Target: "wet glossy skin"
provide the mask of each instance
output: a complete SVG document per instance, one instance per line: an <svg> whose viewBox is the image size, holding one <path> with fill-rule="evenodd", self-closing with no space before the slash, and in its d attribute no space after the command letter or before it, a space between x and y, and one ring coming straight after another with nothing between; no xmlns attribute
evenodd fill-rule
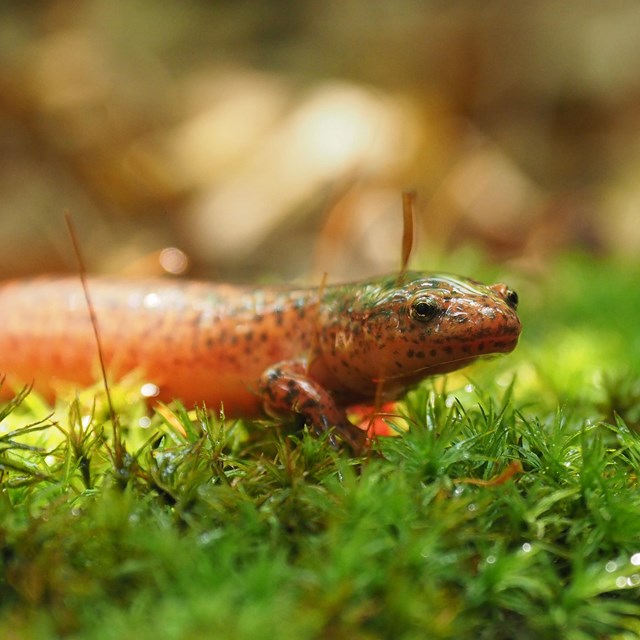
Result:
<svg viewBox="0 0 640 640"><path fill-rule="evenodd" d="M394 399L425 377L463 367L480 356L512 351L520 333L516 294L501 284L485 286L465 278L411 272L358 283L315 289L252 289L197 282L160 280L140 281L90 279L89 285L109 374L115 378L135 369L159 388L158 398L167 401L177 397L187 404L204 403L213 409L223 404L227 416L298 413L318 432L334 427L340 437L357 450L363 445L363 433L348 422L344 410L350 405L374 400L378 388L385 400ZM36 389L51 396L59 379L87 386L98 378L96 346L79 279L41 279L0 284L0 369L11 385L33 382Z"/></svg>

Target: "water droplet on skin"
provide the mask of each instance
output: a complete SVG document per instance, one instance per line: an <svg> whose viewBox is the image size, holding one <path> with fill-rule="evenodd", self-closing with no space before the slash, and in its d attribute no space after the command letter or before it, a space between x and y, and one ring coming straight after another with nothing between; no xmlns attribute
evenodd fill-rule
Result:
<svg viewBox="0 0 640 640"><path fill-rule="evenodd" d="M630 560L631 564L635 566L640 566L640 553L635 553L631 556Z"/></svg>
<svg viewBox="0 0 640 640"><path fill-rule="evenodd" d="M462 495L465 489L462 485L459 485L455 487L453 491L453 495L457 497L458 496Z"/></svg>
<svg viewBox="0 0 640 640"><path fill-rule="evenodd" d="M490 307L481 307L479 311L481 315L490 319L494 319L496 316L496 310L492 307L488 306Z"/></svg>
<svg viewBox="0 0 640 640"><path fill-rule="evenodd" d="M620 576L615 580L616 587L621 588L619 589L625 588L628 586L627 582L627 578Z"/></svg>
<svg viewBox="0 0 640 640"><path fill-rule="evenodd" d="M467 510L471 512L475 511L477 508L477 507L474 503L470 503L467 507Z"/></svg>
<svg viewBox="0 0 640 640"><path fill-rule="evenodd" d="M526 542L527 543L523 543L522 547L522 551L526 553L531 552L532 550L532 546L530 543Z"/></svg>
<svg viewBox="0 0 640 640"><path fill-rule="evenodd" d="M605 569L608 573L612 573L617 570L618 566L616 562L614 561L610 561L605 564Z"/></svg>
<svg viewBox="0 0 640 640"><path fill-rule="evenodd" d="M496 562L496 558L494 555L490 555L486 557L485 562L490 565L494 564Z"/></svg>
<svg viewBox="0 0 640 640"><path fill-rule="evenodd" d="M151 419L146 416L142 416L138 421L138 426L141 428L145 429L149 427L151 423Z"/></svg>
<svg viewBox="0 0 640 640"><path fill-rule="evenodd" d="M150 398L158 396L160 390L158 386L152 383L146 383L141 386L140 391L141 395L146 398Z"/></svg>

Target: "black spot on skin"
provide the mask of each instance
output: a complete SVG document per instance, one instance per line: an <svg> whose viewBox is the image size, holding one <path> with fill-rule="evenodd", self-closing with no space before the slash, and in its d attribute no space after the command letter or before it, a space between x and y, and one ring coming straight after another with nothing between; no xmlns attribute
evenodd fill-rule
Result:
<svg viewBox="0 0 640 640"><path fill-rule="evenodd" d="M237 335L233 335L230 340L230 343L233 345L237 345L238 341L238 337Z"/></svg>
<svg viewBox="0 0 640 640"><path fill-rule="evenodd" d="M453 348L450 346L446 346L445 345L444 350L447 354L451 355L453 351Z"/></svg>
<svg viewBox="0 0 640 640"><path fill-rule="evenodd" d="M467 354L471 352L471 349L469 345L464 345L462 348L462 352Z"/></svg>
<svg viewBox="0 0 640 640"><path fill-rule="evenodd" d="M483 351L485 348L485 346L483 342L479 342L481 343L478 343L477 348L478 351Z"/></svg>
<svg viewBox="0 0 640 640"><path fill-rule="evenodd" d="M213 338L211 336L207 336L206 341L205 339L205 344L207 348L211 348L213 346L214 342Z"/></svg>
<svg viewBox="0 0 640 640"><path fill-rule="evenodd" d="M425 354L424 351L419 351L416 353L416 357L420 359L421 359L425 358Z"/></svg>
<svg viewBox="0 0 640 640"><path fill-rule="evenodd" d="M395 361L395 364L396 368L400 369L403 368L403 364L401 362L397 361Z"/></svg>
<svg viewBox="0 0 640 640"><path fill-rule="evenodd" d="M264 343L268 341L268 336L267 332L262 332L260 335L260 341Z"/></svg>
<svg viewBox="0 0 640 640"><path fill-rule="evenodd" d="M408 349L410 350L407 350L406 354L408 358L413 358L415 354L415 351L412 349Z"/></svg>
<svg viewBox="0 0 640 640"><path fill-rule="evenodd" d="M254 332L250 331L245 334L245 340L249 342L249 341L253 340L253 333Z"/></svg>
<svg viewBox="0 0 640 640"><path fill-rule="evenodd" d="M435 349L431 349L430 354L433 358L434 357L437 355L437 350Z"/></svg>
<svg viewBox="0 0 640 640"><path fill-rule="evenodd" d="M299 394L299 390L295 387L295 381L289 380L286 385L287 387L287 392L285 398L286 402L290 405L293 405L294 401L298 398Z"/></svg>

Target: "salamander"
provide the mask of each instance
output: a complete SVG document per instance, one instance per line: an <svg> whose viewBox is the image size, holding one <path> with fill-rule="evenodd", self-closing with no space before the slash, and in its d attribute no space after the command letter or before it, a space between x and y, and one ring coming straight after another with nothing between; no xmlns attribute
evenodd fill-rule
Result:
<svg viewBox="0 0 640 640"><path fill-rule="evenodd" d="M194 281L154 279L137 281L109 278L88 278L88 285L109 376L115 379L132 370L140 370L144 380L156 385L158 400L179 399L188 405L204 403L211 408L223 407L228 417L298 414L316 433L330 431L330 442L342 441L358 452L365 446L365 433L347 420L346 410L350 405L394 400L426 377L462 368L482 356L513 351L520 333L516 293L503 284L484 285L469 278L411 271L355 283L308 288L251 288ZM99 377L96 343L80 279L46 277L0 283L0 371L8 382L2 389L26 383L50 398L61 380L87 386Z"/></svg>

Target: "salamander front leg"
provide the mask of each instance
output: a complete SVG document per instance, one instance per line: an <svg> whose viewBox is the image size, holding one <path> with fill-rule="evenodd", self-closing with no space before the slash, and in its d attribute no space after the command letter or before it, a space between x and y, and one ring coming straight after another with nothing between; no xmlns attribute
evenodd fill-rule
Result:
<svg viewBox="0 0 640 640"><path fill-rule="evenodd" d="M316 433L329 433L329 440L332 446L339 446L336 438L347 444L356 455L362 453L366 444L366 434L350 422L343 410L339 408L327 390L307 376L305 364L298 362L281 362L267 370L260 379L260 390L266 412L276 416L292 412L301 415Z"/></svg>

